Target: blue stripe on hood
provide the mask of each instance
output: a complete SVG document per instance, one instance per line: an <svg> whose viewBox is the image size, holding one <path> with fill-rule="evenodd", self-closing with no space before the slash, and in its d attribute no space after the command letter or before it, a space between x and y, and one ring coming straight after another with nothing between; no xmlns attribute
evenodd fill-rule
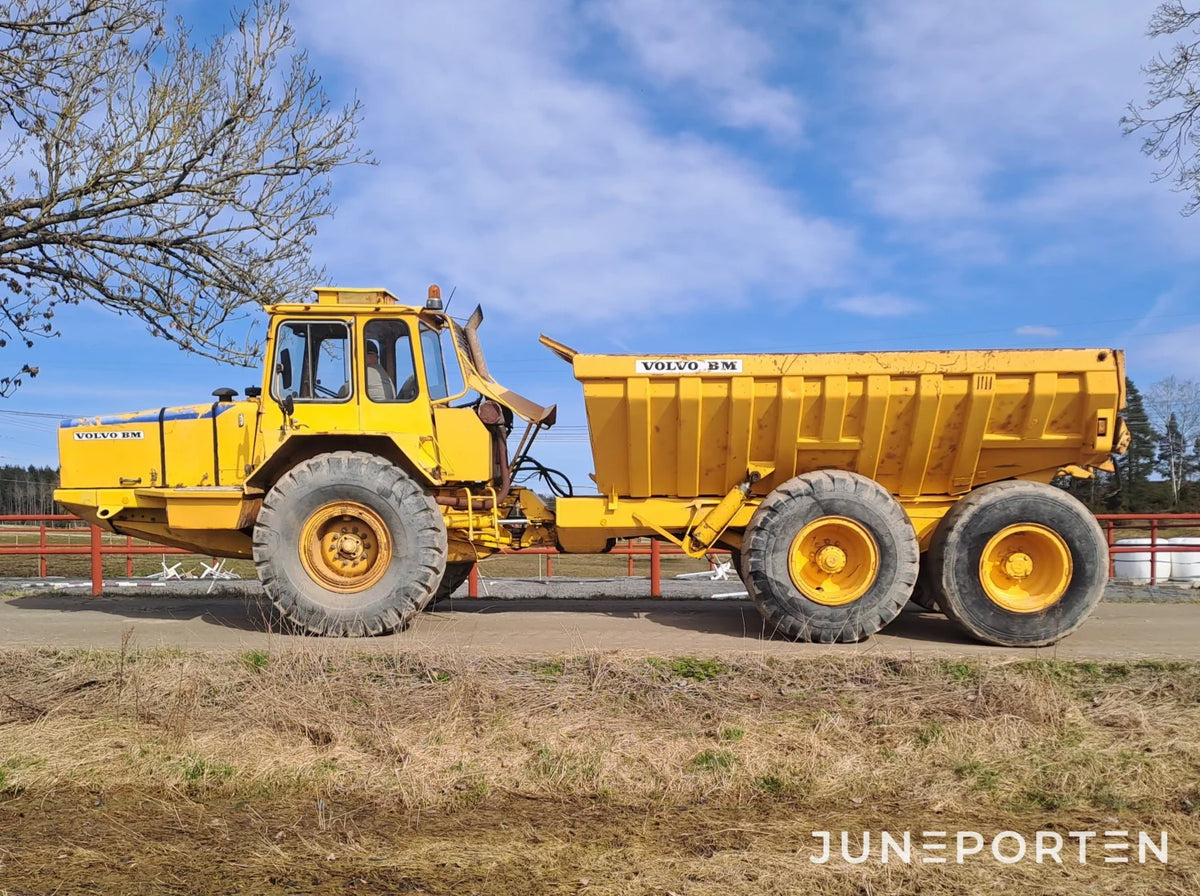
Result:
<svg viewBox="0 0 1200 896"><path fill-rule="evenodd" d="M60 428L74 428L84 426L110 426L130 424L155 423L159 422L161 410L154 410L137 413L129 416L113 415L98 417L84 417L65 420L60 423ZM201 411L194 408L185 408L167 409L162 418L164 422L211 419L214 415L214 408L210 404ZM222 402L216 406L216 415L219 416L235 407L234 403Z"/></svg>

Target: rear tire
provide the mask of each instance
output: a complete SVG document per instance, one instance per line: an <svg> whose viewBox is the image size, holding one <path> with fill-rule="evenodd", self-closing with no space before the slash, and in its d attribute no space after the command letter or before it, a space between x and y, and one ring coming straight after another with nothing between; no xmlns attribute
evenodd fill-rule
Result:
<svg viewBox="0 0 1200 896"><path fill-rule="evenodd" d="M916 585L910 600L925 610L931 612L942 612L938 601L936 584L930 574L930 565L927 552L921 555L919 572Z"/></svg>
<svg viewBox="0 0 1200 896"><path fill-rule="evenodd" d="M739 578L744 580L745 577L742 572L742 566L743 562L741 549L736 548L728 548L731 565Z"/></svg>
<svg viewBox="0 0 1200 896"><path fill-rule="evenodd" d="M918 572L919 550L914 528L900 504L879 484L861 475L842 471L818 471L786 481L762 502L748 525L742 549L743 577L750 597L775 630L795 640L807 639L826 643L859 641L882 628L898 615L912 593Z"/></svg>
<svg viewBox="0 0 1200 896"><path fill-rule="evenodd" d="M431 600L430 606L449 599L453 594L469 577L471 570L475 565L475 561L448 561L446 565L442 580Z"/></svg>
<svg viewBox="0 0 1200 896"><path fill-rule="evenodd" d="M431 598L445 567L447 536L441 514L433 499L401 469L379 457L361 452L341 451L317 456L301 463L282 476L265 497L254 531L253 551L257 572L269 599L287 622L310 634L340 636L380 635L403 628Z"/></svg>
<svg viewBox="0 0 1200 896"><path fill-rule="evenodd" d="M959 501L944 517L934 535L928 555L943 611L979 641L1006 646L1041 646L1053 644L1079 627L1102 597L1107 581L1107 546L1100 525L1083 504L1061 490L1047 484L1013 480L982 486Z"/></svg>

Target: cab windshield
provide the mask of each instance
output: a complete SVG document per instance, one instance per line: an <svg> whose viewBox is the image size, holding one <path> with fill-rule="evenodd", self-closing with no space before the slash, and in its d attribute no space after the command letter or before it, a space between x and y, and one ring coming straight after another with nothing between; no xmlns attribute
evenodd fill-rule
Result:
<svg viewBox="0 0 1200 896"><path fill-rule="evenodd" d="M449 325L439 329L422 322L419 329L419 335L424 370L430 401L436 402L459 398L467 394L469 390L453 343L454 335Z"/></svg>

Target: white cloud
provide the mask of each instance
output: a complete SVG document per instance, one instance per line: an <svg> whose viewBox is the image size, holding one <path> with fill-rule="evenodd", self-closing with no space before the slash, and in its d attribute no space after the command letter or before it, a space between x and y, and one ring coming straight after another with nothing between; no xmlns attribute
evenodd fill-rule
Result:
<svg viewBox="0 0 1200 896"><path fill-rule="evenodd" d="M924 310L921 304L912 300L886 294L846 297L830 301L831 307L844 312L868 317L885 318L903 317L918 313Z"/></svg>
<svg viewBox="0 0 1200 896"><path fill-rule="evenodd" d="M1130 357L1136 357L1140 362L1139 371L1144 370L1150 373L1148 382L1172 375L1182 379L1200 379L1200 352L1196 351L1200 343L1200 325L1189 325L1173 329L1169 332L1161 332L1131 337L1130 343L1126 347Z"/></svg>
<svg viewBox="0 0 1200 896"><path fill-rule="evenodd" d="M332 261L331 280L409 285L437 280L486 299L489 307L516 315L597 321L739 307L752 297L767 296L778 302L801 301L810 290L843 283L856 250L853 234L832 221L810 214L732 153L694 137L663 135L649 126L647 113L619 91L572 69L570 9L549 1L524 5L521 15L483 0L386 6L359 0L339 6L306 6L296 11L302 42L350 73L367 110L361 142L375 150L381 164L339 179L339 214L322 232L317 252Z"/></svg>
<svg viewBox="0 0 1200 896"><path fill-rule="evenodd" d="M648 3L641 0L601 0L592 7L593 12L618 34L658 85L664 83L694 86L714 105L712 110L721 123L741 128L761 128L777 136L791 137L800 133L802 106L796 95L766 82L766 73L774 53L766 40L736 22L732 3L721 0L660 0Z"/></svg>
<svg viewBox="0 0 1200 896"><path fill-rule="evenodd" d="M1156 48L1145 37L1146 24L1158 0L1083 0L946 3L942 0L883 0L861 7L858 32L849 40L861 62L850 70L865 105L857 187L877 213L901 227L897 234L908 242L940 240L963 221L991 228L1011 246L1029 237L1028 228L1048 228L1037 245L1044 259L1073 256L1081 243L1125 247L1141 238L1131 225L1152 221L1159 230L1156 248L1194 245L1177 218L1179 198L1149 178L1154 165L1139 155L1137 138L1124 138L1117 123L1127 102L1146 94L1141 66Z"/></svg>
<svg viewBox="0 0 1200 896"><path fill-rule="evenodd" d="M1200 379L1200 324L1193 322L1200 314L1194 299L1197 287L1195 277L1191 276L1155 296L1151 303L1128 307L1128 312L1140 314L1131 326L1125 324L1111 339L1118 347L1125 348L1132 370L1131 374L1138 383L1144 385L1172 375L1182 379Z"/></svg>
<svg viewBox="0 0 1200 896"><path fill-rule="evenodd" d="M1061 335L1061 331L1053 327L1037 325L1025 325L1016 328L1015 333L1021 336L1044 338L1054 338Z"/></svg>
<svg viewBox="0 0 1200 896"><path fill-rule="evenodd" d="M949 6L939 0L884 0L865 9L863 43L878 65L871 72L872 94L882 109L897 112L909 134L934 133L984 157L1020 157L1032 164L1056 163L1075 156L1081 132L1103 138L1110 147L1121 143L1117 122L1126 101L1143 91L1140 67L1152 50L1143 34L1156 0L1064 0L1050 5L1037 0L1014 0L1005 4L965 3ZM1075 160L1085 166L1092 160L1084 158Z"/></svg>
<svg viewBox="0 0 1200 896"><path fill-rule="evenodd" d="M986 209L982 193L982 181L988 166L980 157L966 155L944 138L930 135L901 139L890 156L885 158L867 174L856 179L855 186L869 197L876 210L886 217L905 222L916 222L977 217Z"/></svg>

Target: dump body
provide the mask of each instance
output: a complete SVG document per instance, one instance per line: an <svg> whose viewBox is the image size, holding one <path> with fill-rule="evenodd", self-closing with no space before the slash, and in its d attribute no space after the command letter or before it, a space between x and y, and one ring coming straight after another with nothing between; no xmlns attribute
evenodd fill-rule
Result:
<svg viewBox="0 0 1200 896"><path fill-rule="evenodd" d="M816 470L848 470L877 481L904 504L925 543L931 528L956 498L981 485L1010 478L1049 482L1063 467L1104 465L1114 449L1124 397L1123 352L1107 349L1001 350L681 356L574 355L561 347L583 387L598 491L608 500L565 499L557 507L561 542L574 550L594 549L605 537L690 527L696 516L680 509L722 497L754 467L770 470L751 486L750 502L732 522L725 543L734 546L758 499L793 477Z"/></svg>
<svg viewBox="0 0 1200 896"><path fill-rule="evenodd" d="M1112 451L1118 411L1123 404L1122 353L1100 350L916 352L729 356L720 358L646 358L580 354L573 359L575 376L583 384L598 490L631 498L721 496L755 463L775 468L754 489L763 494L797 474L820 469L841 469L867 475L901 498L962 494L981 484L1011 477L1048 481L1066 464L1102 464Z"/></svg>

